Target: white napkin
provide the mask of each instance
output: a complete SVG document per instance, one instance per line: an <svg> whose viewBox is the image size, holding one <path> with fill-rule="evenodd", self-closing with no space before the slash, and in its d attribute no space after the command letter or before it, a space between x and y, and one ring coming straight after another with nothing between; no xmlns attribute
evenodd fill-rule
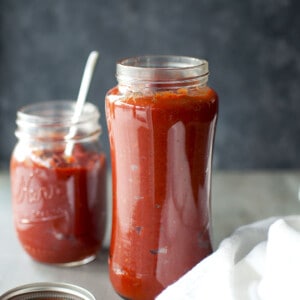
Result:
<svg viewBox="0 0 300 300"><path fill-rule="evenodd" d="M216 252L205 259L159 295L155 300L197 300L214 300L218 299L227 300L265 300L300 299L300 216L290 216L282 218L271 218L238 228L231 236L222 242Z"/></svg>

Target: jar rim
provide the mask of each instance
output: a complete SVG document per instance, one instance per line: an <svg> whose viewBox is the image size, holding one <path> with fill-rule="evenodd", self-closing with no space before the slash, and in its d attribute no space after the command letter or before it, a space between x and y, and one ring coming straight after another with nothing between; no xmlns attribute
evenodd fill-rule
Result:
<svg viewBox="0 0 300 300"><path fill-rule="evenodd" d="M102 130L100 123L99 124L100 113L98 109L94 104L87 102L84 105L82 113L78 119L74 120L74 114L76 103L75 101L67 100L54 100L52 101L48 101L29 104L23 107L18 110L16 122L17 126L15 133L16 137L23 140L34 140L54 142L64 142L68 140L78 140L82 141L97 137L101 134Z"/></svg>
<svg viewBox="0 0 300 300"><path fill-rule="evenodd" d="M72 120L75 108L76 101L68 100L50 100L52 101L47 101L29 104L22 107L18 110L17 115L17 119L27 123L32 123L40 125L44 125L58 123L71 124L75 124L73 120ZM83 111L76 124L86 122L91 119L100 118L100 113L96 106L90 102L86 102L83 107Z"/></svg>
<svg viewBox="0 0 300 300"><path fill-rule="evenodd" d="M141 56L137 56L125 58L118 61L117 64L120 67L134 68L161 69L178 70L178 68L182 69L199 68L201 67L204 73L208 73L208 64L207 60L188 56L168 55L143 55Z"/></svg>
<svg viewBox="0 0 300 300"><path fill-rule="evenodd" d="M173 82L185 80L192 80L203 79L207 80L209 73L208 63L207 60L187 56L167 55L146 55L142 56L138 56L126 58L118 61L116 69L116 76L119 82L130 82L132 80L141 82L143 81L154 82L167 82L171 81Z"/></svg>

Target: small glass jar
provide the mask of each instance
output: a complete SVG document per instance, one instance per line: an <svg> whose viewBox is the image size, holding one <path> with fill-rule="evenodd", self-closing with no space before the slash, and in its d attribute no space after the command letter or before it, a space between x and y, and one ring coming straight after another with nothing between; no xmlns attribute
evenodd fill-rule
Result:
<svg viewBox="0 0 300 300"><path fill-rule="evenodd" d="M106 115L110 140L113 184L113 205L112 228L109 262L110 279L115 289L124 299L139 300L152 300L163 290L212 252L210 233L211 224L210 204L211 168L214 137L218 107L218 97L215 91L207 86L208 76L208 63L204 60L189 57L173 56L143 56L126 59L117 63L117 75L118 85L110 90L106 96Z"/></svg>
<svg viewBox="0 0 300 300"><path fill-rule="evenodd" d="M99 138L101 131L99 120L100 115L97 108L92 103L86 103L78 122L72 122L76 102L70 101L52 101L26 106L17 112L17 127L16 134L18 141L12 153L10 168L14 222L16 231L20 242L25 250L31 257L40 262L70 266L83 264L92 261L101 247L105 231L106 215L106 158L100 144Z"/></svg>

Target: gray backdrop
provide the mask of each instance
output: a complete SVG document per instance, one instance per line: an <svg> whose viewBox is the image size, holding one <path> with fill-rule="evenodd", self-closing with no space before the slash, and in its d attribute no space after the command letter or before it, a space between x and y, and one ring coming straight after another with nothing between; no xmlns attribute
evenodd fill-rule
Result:
<svg viewBox="0 0 300 300"><path fill-rule="evenodd" d="M209 83L220 95L220 109L215 146L214 167L220 169L289 168L299 168L300 134L299 114L300 110L300 2L296 0L181 0L163 1L121 0L117 1L83 0L0 0L0 134L1 138L0 157L0 167L7 167L11 151L16 141L14 135L16 110L25 104L52 99L65 99L76 98L86 58L91 50L99 50L101 56L88 98L101 109L104 132L102 139L105 151L109 154L109 150L104 113L104 95L115 83L115 61L121 58L143 54L171 54L195 56L209 60L211 73Z"/></svg>

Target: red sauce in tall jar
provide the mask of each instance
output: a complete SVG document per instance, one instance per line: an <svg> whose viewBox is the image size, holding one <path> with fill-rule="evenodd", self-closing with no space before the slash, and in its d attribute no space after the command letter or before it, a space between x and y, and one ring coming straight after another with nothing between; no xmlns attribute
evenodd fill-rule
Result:
<svg viewBox="0 0 300 300"><path fill-rule="evenodd" d="M153 300L162 290L175 281L212 252L210 233L210 188L212 151L218 107L218 96L212 89L206 86L207 74L205 67L199 71L203 76L199 75L195 78L184 81L184 77L200 65L189 65L189 58L178 58L186 59L188 66L182 71L181 67L169 68L163 75L164 67L158 69L159 63L155 64L155 68L151 67L151 59L157 60L168 59L164 57L150 57L150 67L148 59L138 58L133 61L125 61L119 70L119 85L108 92L106 100L106 112L111 148L113 191L113 218L109 265L111 281L115 289L124 299L143 300ZM123 77L126 71L134 78ZM195 59L196 63L207 63ZM171 56L170 60L179 59ZM152 81L146 76L153 76Z"/></svg>
<svg viewBox="0 0 300 300"><path fill-rule="evenodd" d="M86 263L94 259L101 246L105 231L106 213L106 159L104 154L98 146L99 126L88 120L82 122L90 123L92 130L84 131L80 128L78 134L73 139L74 144L71 156L65 156L66 143L61 130L68 130L65 119L62 124L53 126L53 119L59 117L58 107L60 110L73 108L72 103L46 104L52 108L51 116L40 115L42 104L38 105L40 111L33 106L29 109L25 108L18 118L19 127L17 131L19 141L14 150L11 160L11 179L14 221L17 234L22 246L31 257L40 262L70 265L76 265ZM30 124L36 124L36 115L44 119L42 124L38 124L39 131L29 132ZM26 119L25 115L34 115L33 120ZM20 127L25 118L25 127ZM96 107L88 105L93 111ZM98 117L96 112L92 119ZM49 112L50 108L45 109Z"/></svg>

